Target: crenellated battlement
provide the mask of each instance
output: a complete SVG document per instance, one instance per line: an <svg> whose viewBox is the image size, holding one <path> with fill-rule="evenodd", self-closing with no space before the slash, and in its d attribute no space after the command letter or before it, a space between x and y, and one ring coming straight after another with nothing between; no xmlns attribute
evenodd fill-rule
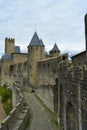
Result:
<svg viewBox="0 0 87 130"><path fill-rule="evenodd" d="M15 42L15 39L14 38L10 38L6 37L5 40L5 42Z"/></svg>
<svg viewBox="0 0 87 130"><path fill-rule="evenodd" d="M5 54L10 54L14 52L15 40L14 38L7 38L6 36L5 41Z"/></svg>

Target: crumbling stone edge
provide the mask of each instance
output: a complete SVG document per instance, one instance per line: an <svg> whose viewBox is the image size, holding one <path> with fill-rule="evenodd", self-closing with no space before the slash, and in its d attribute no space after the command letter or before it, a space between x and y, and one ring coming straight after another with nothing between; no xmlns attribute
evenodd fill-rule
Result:
<svg viewBox="0 0 87 130"><path fill-rule="evenodd" d="M17 104L12 110L8 116L2 121L0 128L0 130L25 130L26 124L28 122L29 116L30 114L28 113L30 113L29 108L29 107L26 102L25 103L24 96L20 93L20 89L16 87L18 86L17 85L15 82L15 89L18 91L19 95L18 93L19 98L19 102Z"/></svg>

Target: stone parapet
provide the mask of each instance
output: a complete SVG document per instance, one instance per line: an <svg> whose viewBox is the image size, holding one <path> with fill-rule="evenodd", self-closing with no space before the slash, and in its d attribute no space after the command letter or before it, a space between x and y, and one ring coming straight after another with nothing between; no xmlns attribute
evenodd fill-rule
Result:
<svg viewBox="0 0 87 130"><path fill-rule="evenodd" d="M16 105L12 110L9 115L9 117L8 115L2 123L1 122L0 130L24 130L25 129L25 125L27 121L27 120L29 117L29 108L25 102L24 99L23 95L20 93L18 88L17 87L16 85L15 88L18 92L19 93L18 97L19 95L19 101Z"/></svg>

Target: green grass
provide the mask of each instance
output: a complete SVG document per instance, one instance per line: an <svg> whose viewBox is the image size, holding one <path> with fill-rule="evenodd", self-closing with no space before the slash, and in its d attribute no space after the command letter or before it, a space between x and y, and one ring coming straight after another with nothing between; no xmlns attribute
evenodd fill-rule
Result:
<svg viewBox="0 0 87 130"><path fill-rule="evenodd" d="M8 87L5 85L4 86L0 86L0 94L2 101L1 99L3 106L3 107L5 111L6 115L8 115L12 109L12 91L6 88Z"/></svg>

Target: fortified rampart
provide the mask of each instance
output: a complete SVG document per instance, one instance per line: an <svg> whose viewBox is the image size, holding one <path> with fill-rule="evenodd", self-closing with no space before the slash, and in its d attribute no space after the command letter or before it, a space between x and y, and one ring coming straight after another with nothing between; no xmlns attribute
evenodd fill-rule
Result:
<svg viewBox="0 0 87 130"><path fill-rule="evenodd" d="M13 87L15 90L16 92L17 90L17 98L13 100L17 100L12 102L16 104L13 105L15 105L9 115L10 116L6 116L8 117L1 123L0 130L25 130L25 126L27 121L29 117L29 108L25 102L23 95L21 94L19 89L18 86L18 84L17 86L14 82Z"/></svg>
<svg viewBox="0 0 87 130"><path fill-rule="evenodd" d="M61 63L61 62L63 63L64 62L67 66L68 62L68 55L66 54L64 55L58 56L56 57L43 60L39 61L38 64L38 85L37 94L41 99L47 106L49 109L57 113L58 109L58 75L60 71L59 66Z"/></svg>
<svg viewBox="0 0 87 130"><path fill-rule="evenodd" d="M58 114L58 122L61 128L61 130L87 130L87 79L87 26L87 16L86 19L85 23L86 41L86 51L80 53L72 57L72 61L68 61L68 54L63 55L61 54L59 49L55 43L54 48L50 51L49 55L45 55L44 48L45 47L42 41L38 36L36 32L34 34L32 38L28 47L28 55L20 55L22 54L15 53L11 54L10 57L7 55L3 56L1 64L3 65L1 69L1 82L4 83L6 79L8 82L13 81L20 81L22 85L20 89L24 89L23 87L27 86L28 88L32 87L33 89L35 88L37 94L41 99L47 106L50 109ZM15 95L17 98L13 98L15 99L19 98L16 95L20 95L14 90L16 94ZM20 113L20 106L22 105L18 105L18 113ZM23 61L20 59L24 56L25 56ZM17 102L13 100L13 104L17 103ZM10 125L6 125L7 129ZM6 75L8 77L5 77L5 73ZM7 63L7 67L6 69L6 65ZM11 80L8 79L10 78ZM9 120L10 122L10 117Z"/></svg>
<svg viewBox="0 0 87 130"><path fill-rule="evenodd" d="M87 71L83 68L78 67L76 68L72 66L71 67L66 65L67 64L61 64L59 68L60 72L59 70L58 87L58 119L60 123L61 128L65 130L78 130L76 129L82 130L86 130L87 128L87 122L86 124L87 118L87 109L86 111L87 103L87 90L86 92L87 82L86 80L87 76Z"/></svg>
<svg viewBox="0 0 87 130"><path fill-rule="evenodd" d="M27 67L27 62L25 62L14 64L10 64L10 62L8 66L8 64L5 64L8 62L4 63L2 61L1 70L1 85L5 84L10 85L12 85L13 81L20 81L22 85L23 86L28 84L28 80Z"/></svg>
<svg viewBox="0 0 87 130"><path fill-rule="evenodd" d="M37 94L47 107L51 110L58 113L58 123L60 124L61 128L61 130L78 130L76 129L82 130L86 130L87 128L87 106L87 68L85 64L85 67L81 67L83 66L74 67L73 64L60 59L60 60L54 58L52 62L49 60L44 60L40 63L39 61L38 65L39 69L38 68L39 79L39 83L38 81L39 86L37 90ZM48 79L52 77L51 76L50 73L54 74L53 75L51 80ZM55 84L50 84L52 81L53 79L54 83ZM46 76L46 80L44 80L45 74ZM55 62L56 60L56 64Z"/></svg>

